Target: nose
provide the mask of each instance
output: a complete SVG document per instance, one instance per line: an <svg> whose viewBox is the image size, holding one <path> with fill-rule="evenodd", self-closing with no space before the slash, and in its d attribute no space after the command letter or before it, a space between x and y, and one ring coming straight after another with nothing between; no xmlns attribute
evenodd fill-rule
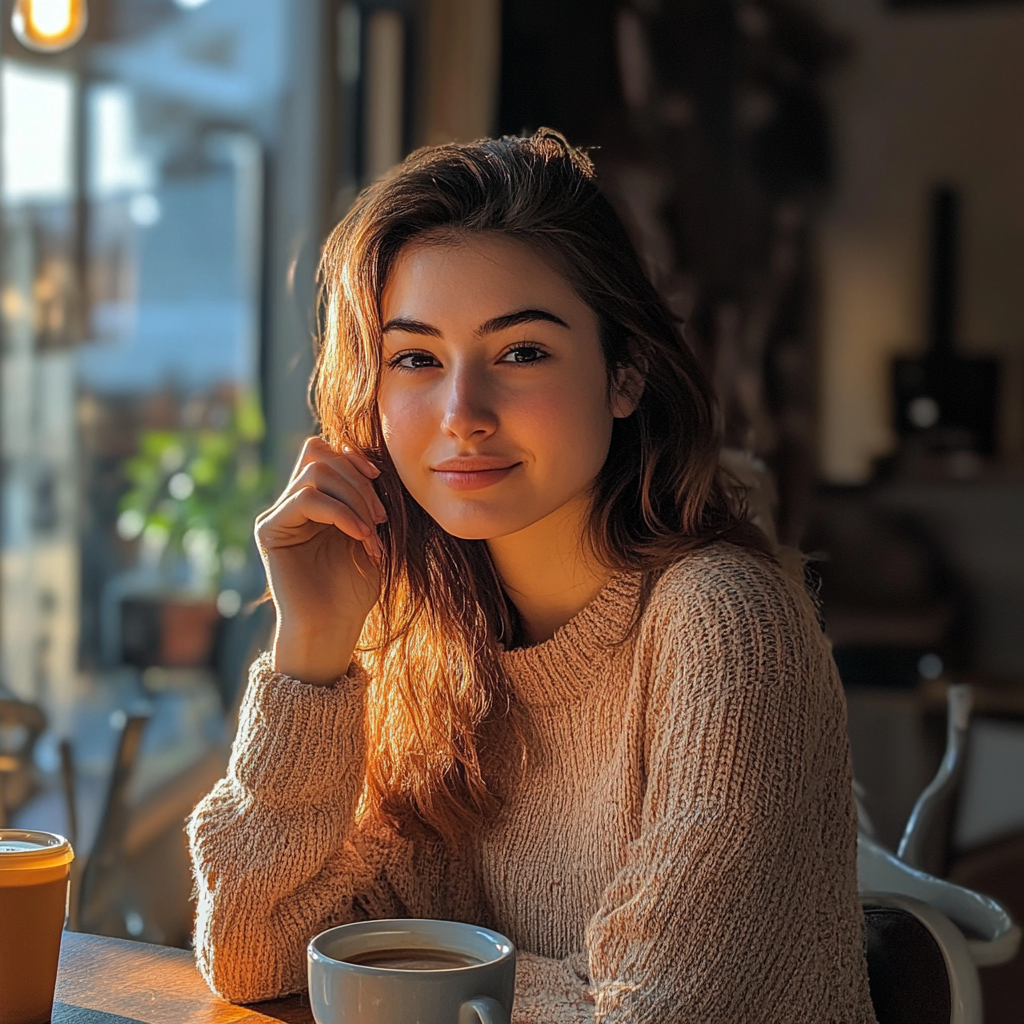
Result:
<svg viewBox="0 0 1024 1024"><path fill-rule="evenodd" d="M441 426L443 432L456 439L479 441L493 434L498 424L498 417L493 398L489 393L485 373L479 372L469 365L455 366L448 377Z"/></svg>

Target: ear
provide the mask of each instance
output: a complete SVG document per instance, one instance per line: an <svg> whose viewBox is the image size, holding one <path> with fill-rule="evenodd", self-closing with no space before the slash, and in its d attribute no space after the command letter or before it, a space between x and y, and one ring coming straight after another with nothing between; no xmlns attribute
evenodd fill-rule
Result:
<svg viewBox="0 0 1024 1024"><path fill-rule="evenodd" d="M611 400L611 410L614 418L625 418L631 415L635 410L643 393L645 382L645 368L635 362L627 365L618 367L613 373Z"/></svg>

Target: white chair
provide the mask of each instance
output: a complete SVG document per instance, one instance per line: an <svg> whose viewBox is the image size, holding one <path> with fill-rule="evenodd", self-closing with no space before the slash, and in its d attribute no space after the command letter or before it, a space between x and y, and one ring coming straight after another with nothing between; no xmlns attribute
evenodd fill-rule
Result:
<svg viewBox="0 0 1024 1024"><path fill-rule="evenodd" d="M1015 924L1006 909L994 899L950 882L932 876L903 862L899 858L862 832L858 837L858 886L862 899L868 896L905 897L928 906L942 915L956 926L964 940L973 966L990 966L1006 963L1017 955L1021 941L1021 927Z"/></svg>
<svg viewBox="0 0 1024 1024"><path fill-rule="evenodd" d="M879 1024L982 1024L983 1019L978 967L1006 963L1019 953L1021 931L998 901L930 875L906 864L863 833L858 839L858 876L861 902L865 914L866 942L873 1002Z"/></svg>
<svg viewBox="0 0 1024 1024"><path fill-rule="evenodd" d="M889 893L861 893L865 922L865 943L872 1001L879 1024L983 1024L982 1001L976 966L963 934L945 915L919 900Z"/></svg>
<svg viewBox="0 0 1024 1024"><path fill-rule="evenodd" d="M911 815L896 855L878 844L864 815L858 837L858 886L865 918L865 934L872 998L879 1024L982 1024L983 1014L977 967L1006 963L1018 953L1022 932L999 903L989 897L927 874L918 866L929 832L941 818L942 807L953 795L962 769L971 707L971 689L953 685L948 692L947 750L936 777L921 795Z"/></svg>

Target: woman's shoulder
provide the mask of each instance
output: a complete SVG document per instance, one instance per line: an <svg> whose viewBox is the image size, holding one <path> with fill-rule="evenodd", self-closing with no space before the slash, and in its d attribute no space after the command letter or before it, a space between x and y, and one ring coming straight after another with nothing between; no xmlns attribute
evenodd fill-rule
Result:
<svg viewBox="0 0 1024 1024"><path fill-rule="evenodd" d="M664 572L655 585L643 616L644 625L656 632L717 634L732 642L753 635L778 634L820 637L821 633L813 603L801 579L769 555L725 542L713 542L685 554Z"/></svg>
<svg viewBox="0 0 1024 1024"><path fill-rule="evenodd" d="M652 593L652 601L687 599L705 600L710 597L726 599L765 592L789 591L796 580L772 555L724 541L715 541L688 551L666 569L660 577Z"/></svg>
<svg viewBox="0 0 1024 1024"><path fill-rule="evenodd" d="M838 684L830 644L820 627L813 603L801 579L766 555L717 542L687 554L665 572L656 585L641 620L637 657L666 707L690 699L716 706L722 699L754 707L777 700L781 692L790 700L837 707Z"/></svg>

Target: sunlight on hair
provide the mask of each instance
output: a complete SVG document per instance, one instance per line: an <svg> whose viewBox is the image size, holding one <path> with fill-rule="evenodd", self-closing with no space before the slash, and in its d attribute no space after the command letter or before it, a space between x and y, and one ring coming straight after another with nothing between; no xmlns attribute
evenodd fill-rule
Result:
<svg viewBox="0 0 1024 1024"><path fill-rule="evenodd" d="M326 242L320 265L322 327L312 394L324 439L335 450L346 444L368 456L382 472L375 485L388 516L379 531L384 550L381 595L364 626L357 651L372 680L367 715L367 768L361 814L407 833L425 829L453 842L494 813L523 763L526 747L514 692L503 668L503 652L523 643L516 608L507 597L485 541L459 539L445 532L406 491L388 451L376 402L381 355L380 307L384 286L404 246L423 236L464 236L477 232L504 233L537 251L597 315L605 368L644 367L644 386L632 415L615 420L609 453L597 478L585 537L600 564L611 571L641 572L643 579L631 633L659 576L688 550L721 538L771 557L767 538L741 516L720 481L718 420L712 386L649 279L614 209L598 190L593 161L550 128L531 136L423 148L363 192ZM502 778L485 778L479 753L502 735Z"/></svg>

